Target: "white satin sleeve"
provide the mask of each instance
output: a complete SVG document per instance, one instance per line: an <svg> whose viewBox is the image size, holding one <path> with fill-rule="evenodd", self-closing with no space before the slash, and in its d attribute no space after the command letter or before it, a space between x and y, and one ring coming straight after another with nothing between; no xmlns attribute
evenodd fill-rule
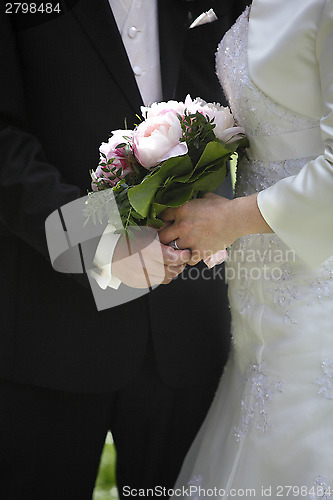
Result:
<svg viewBox="0 0 333 500"><path fill-rule="evenodd" d="M323 114L320 124L321 135L325 145L325 153L314 160L306 164L301 170L299 174L282 180L258 194L258 207L263 217L275 233L309 265L313 268L319 265L333 254L333 58L332 54L333 42L333 0L327 0L323 9L317 36L317 59L321 84L323 107Z"/></svg>
<svg viewBox="0 0 333 500"><path fill-rule="evenodd" d="M94 278L99 286L104 290L108 287L115 289L118 289L121 283L119 279L112 274L112 261L115 248L120 236L120 235L114 233L115 229L112 224L108 224L103 233L97 247L93 262L94 268L90 271L90 275Z"/></svg>

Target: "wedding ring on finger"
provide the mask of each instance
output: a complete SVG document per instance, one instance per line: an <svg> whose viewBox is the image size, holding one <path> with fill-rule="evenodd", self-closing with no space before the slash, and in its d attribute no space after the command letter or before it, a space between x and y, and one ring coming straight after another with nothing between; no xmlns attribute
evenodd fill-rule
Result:
<svg viewBox="0 0 333 500"><path fill-rule="evenodd" d="M173 240L169 245L170 246L174 249L177 250L181 250L178 245L177 243L177 239Z"/></svg>

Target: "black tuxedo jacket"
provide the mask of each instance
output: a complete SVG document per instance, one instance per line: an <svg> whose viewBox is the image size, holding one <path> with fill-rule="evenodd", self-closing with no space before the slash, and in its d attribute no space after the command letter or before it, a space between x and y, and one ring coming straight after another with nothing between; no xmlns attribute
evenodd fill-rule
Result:
<svg viewBox="0 0 333 500"><path fill-rule="evenodd" d="M161 286L149 294L125 305L97 312L89 287L82 286L73 277L55 272L49 263L44 230L45 219L57 208L85 194L90 185L89 170L96 167L99 143L107 140L111 130L123 127L125 116L130 129L142 102L131 68L107 0L81 0L72 4L61 2L62 13L46 20L5 14L2 4L0 16L0 63L3 74L0 81L0 234L1 281L0 377L25 383L79 392L103 392L124 386L134 375L142 360L148 336L152 335L159 371L168 384L180 387L193 384L200 380L218 378L227 355L229 339L229 315L223 278L205 272L205 279L191 279L186 273L168 286ZM224 101L215 75L214 54L219 41L247 2L159 0L160 45L164 99L183 99L187 93L213 101ZM212 6L221 19L214 23L189 30L189 21Z"/></svg>

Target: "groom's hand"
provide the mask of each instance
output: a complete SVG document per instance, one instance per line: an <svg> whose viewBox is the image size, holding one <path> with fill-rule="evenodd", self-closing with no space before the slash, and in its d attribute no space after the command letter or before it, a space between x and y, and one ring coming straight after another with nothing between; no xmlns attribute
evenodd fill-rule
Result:
<svg viewBox="0 0 333 500"><path fill-rule="evenodd" d="M206 193L202 198L191 200L178 208L168 208L161 214L161 218L169 224L159 232L160 242L176 240L179 248L190 248L193 253L188 263L192 265L226 248L240 237L251 234L264 233L272 233L271 229L262 216L257 205L257 194L236 198L230 200L212 193Z"/></svg>
<svg viewBox="0 0 333 500"><path fill-rule="evenodd" d="M122 283L133 288L145 288L157 285L170 283L175 277L183 271L191 256L190 250L176 250L168 246L161 243L157 237L157 233L154 229L144 228L135 232L135 239L123 236L119 240L116 246L112 263L112 275L116 276Z"/></svg>
<svg viewBox="0 0 333 500"><path fill-rule="evenodd" d="M194 265L228 246L233 240L233 236L229 235L230 231L230 214L228 209L232 200L210 193L206 193L203 198L191 200L180 207L172 208L168 208L161 213L161 217L167 225L159 232L161 242L176 240L179 248L190 248L192 252L188 265Z"/></svg>

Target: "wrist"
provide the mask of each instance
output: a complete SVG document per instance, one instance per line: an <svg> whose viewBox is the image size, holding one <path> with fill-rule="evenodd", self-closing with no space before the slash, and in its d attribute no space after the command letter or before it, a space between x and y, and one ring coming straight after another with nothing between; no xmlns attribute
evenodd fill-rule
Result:
<svg viewBox="0 0 333 500"><path fill-rule="evenodd" d="M234 230L237 238L252 234L265 233L269 233L273 232L262 216L257 203L257 192L255 194L243 197L235 198L231 202L230 208L232 212L232 219L234 226Z"/></svg>

